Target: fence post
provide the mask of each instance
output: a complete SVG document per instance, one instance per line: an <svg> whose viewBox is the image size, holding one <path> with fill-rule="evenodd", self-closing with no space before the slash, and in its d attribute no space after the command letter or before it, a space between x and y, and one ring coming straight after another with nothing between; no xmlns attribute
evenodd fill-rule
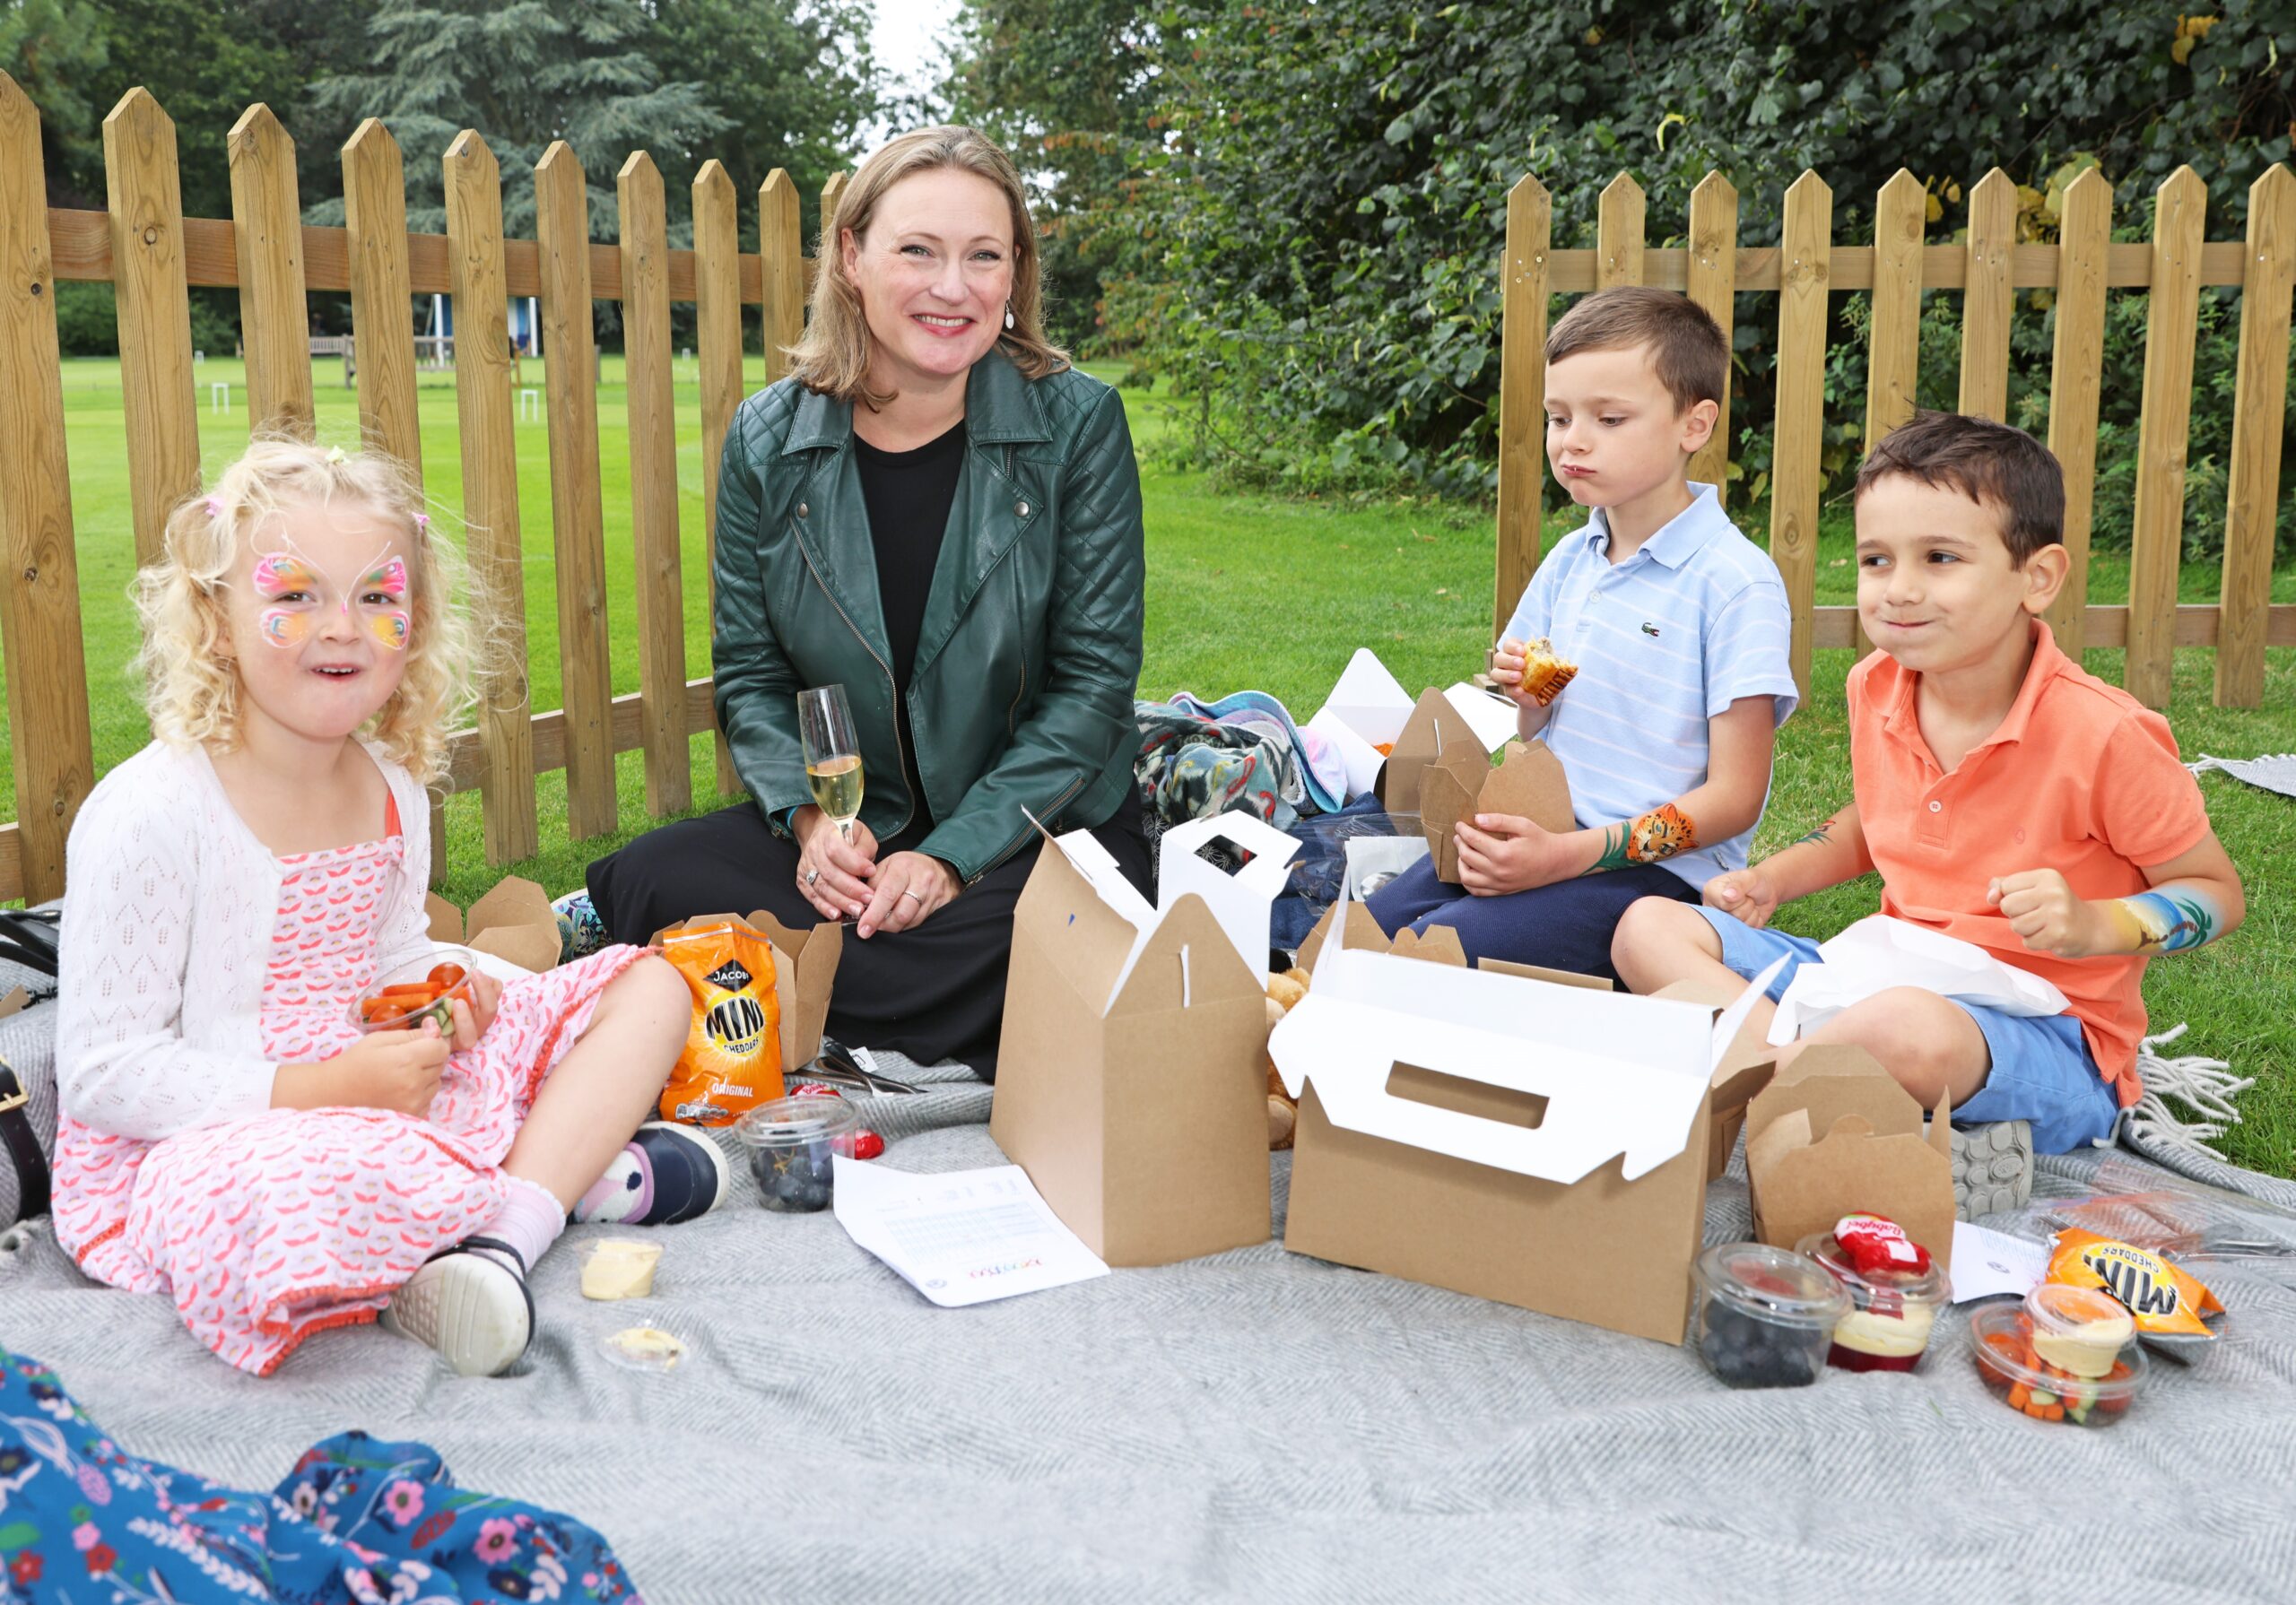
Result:
<svg viewBox="0 0 2296 1605"><path fill-rule="evenodd" d="M802 338L805 320L802 228L798 196L787 171L777 168L771 171L759 193L763 308L761 316L766 378L769 385L786 376L790 365L786 350ZM836 243L824 237L820 254L820 272L838 271Z"/></svg>
<svg viewBox="0 0 2296 1605"><path fill-rule="evenodd" d="M228 146L251 427L287 426L309 437L315 424L309 342L309 337L293 142L266 105L249 106L229 133Z"/></svg>
<svg viewBox="0 0 2296 1605"><path fill-rule="evenodd" d="M2017 209L2016 186L2005 172L1996 166L1970 191L1959 411L1999 421L2006 420L2008 369L2013 300L2013 275Z"/></svg>
<svg viewBox="0 0 2296 1605"><path fill-rule="evenodd" d="M1644 283L1644 255L1647 233L1647 202L1645 193L1630 174L1622 170L1599 195L1596 258L1596 291L1623 286L1639 286Z"/></svg>
<svg viewBox="0 0 2296 1605"><path fill-rule="evenodd" d="M491 612L490 633L500 650L479 707L484 844L490 864L531 857L538 849L522 542L510 387L514 363L509 338L499 167L487 144L475 131L463 130L442 156L456 337L454 351L466 542L476 603Z"/></svg>
<svg viewBox="0 0 2296 1605"><path fill-rule="evenodd" d="M657 817L692 806L691 750L685 719L685 659L665 193L658 169L647 152L631 153L617 176L635 579L640 667L640 722L648 808Z"/></svg>
<svg viewBox="0 0 2296 1605"><path fill-rule="evenodd" d="M850 176L848 172L839 171L831 175L823 184L821 194L821 209L819 228L820 240L819 254L824 267L838 257L837 242L833 235L837 210Z"/></svg>
<svg viewBox="0 0 2296 1605"><path fill-rule="evenodd" d="M4 644L22 895L30 902L47 900L64 889L65 844L74 818L93 783L93 764L61 386L60 360L39 112L11 76L0 72L0 638Z"/></svg>
<svg viewBox="0 0 2296 1605"><path fill-rule="evenodd" d="M1689 299L1707 311L1720 329L1726 350L1729 349L1734 325L1739 194L1719 171L1709 171L1692 191L1689 217L1690 234L1686 266L1686 289ZM1714 485L1718 506L1726 506L1731 421L1732 366L1726 362L1715 430L1689 464L1688 478Z"/></svg>
<svg viewBox="0 0 2296 1605"><path fill-rule="evenodd" d="M549 448L554 535L570 835L576 841L611 831L618 821L611 713L610 643L605 606L596 389L586 177L577 155L564 141L552 142L535 169L536 224L542 273Z"/></svg>
<svg viewBox="0 0 2296 1605"><path fill-rule="evenodd" d="M714 620L718 496L724 441L744 395L744 353L736 191L724 166L713 158L703 164L692 185L693 234L696 260L697 341L700 372L706 567L710 614ZM744 788L720 728L713 735L716 787L720 795L738 795Z"/></svg>
<svg viewBox="0 0 2296 1605"><path fill-rule="evenodd" d="M1881 187L1875 202L1874 281L1870 297L1868 372L1862 455L1869 455L1886 435L1907 421L1917 410L1921 286L1927 196L1924 185L1902 167ZM1852 616L1852 646L1860 658L1872 647L1858 618Z"/></svg>
<svg viewBox="0 0 2296 1605"><path fill-rule="evenodd" d="M161 554L165 521L175 505L196 492L200 481L196 401L175 126L157 101L140 86L126 93L104 122L105 163L134 534L139 567Z"/></svg>
<svg viewBox="0 0 2296 1605"><path fill-rule="evenodd" d="M2218 707L2254 707L2262 701L2290 344L2292 289L2296 289L2296 175L2276 161L2249 187L2244 274L2213 698Z"/></svg>
<svg viewBox="0 0 2296 1605"><path fill-rule="evenodd" d="M1792 618L1791 665L1801 701L1809 701L1823 412L1823 384L1831 245L1831 190L1814 172L1805 170L1786 192L1779 255L1780 280L1775 423L1770 476L1771 521L1770 550L1786 586Z"/></svg>
<svg viewBox="0 0 2296 1605"><path fill-rule="evenodd" d="M2177 598L2206 187L2189 166L2180 166L2157 190L2130 572L2125 689L2150 707L2165 708L2171 697Z"/></svg>
<svg viewBox="0 0 2296 1605"><path fill-rule="evenodd" d="M2094 487L2097 422L2100 407L2113 186L2094 168L2082 173L2065 193L2060 223L2048 445L2062 466L2066 485L2065 541L2069 559L2066 580L2046 618L2061 649L2080 663L2084 642Z"/></svg>
<svg viewBox="0 0 2296 1605"><path fill-rule="evenodd" d="M1502 278L1501 380L1498 421L1498 494L1493 639L1509 621L1541 558L1544 475L1544 348L1547 334L1551 195L1535 178L1526 174L1509 191Z"/></svg>

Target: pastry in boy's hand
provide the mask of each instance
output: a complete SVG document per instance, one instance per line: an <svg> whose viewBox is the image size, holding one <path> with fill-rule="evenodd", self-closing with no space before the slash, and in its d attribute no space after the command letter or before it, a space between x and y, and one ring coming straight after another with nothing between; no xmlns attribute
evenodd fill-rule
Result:
<svg viewBox="0 0 2296 1605"><path fill-rule="evenodd" d="M1523 674L1521 682L1522 693L1542 707L1550 705L1578 672L1577 666L1563 661L1556 655L1547 638L1540 638L1528 643L1525 648Z"/></svg>

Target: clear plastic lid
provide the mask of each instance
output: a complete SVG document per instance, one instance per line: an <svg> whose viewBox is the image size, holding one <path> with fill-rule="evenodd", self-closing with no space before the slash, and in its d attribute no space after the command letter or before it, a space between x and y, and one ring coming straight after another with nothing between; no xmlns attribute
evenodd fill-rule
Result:
<svg viewBox="0 0 2296 1605"><path fill-rule="evenodd" d="M2072 1375L2045 1361L2036 1350L2037 1328L2033 1315L2022 1305L1997 1303L1979 1307L1970 1317L1971 1338L1979 1366L2010 1382L2060 1394L2075 1383L2083 1393L2109 1405L2124 1405L2145 1384L2149 1364L2141 1346L2132 1340L2125 1343L2098 1376Z"/></svg>
<svg viewBox="0 0 2296 1605"><path fill-rule="evenodd" d="M2107 1375L2121 1351L2136 1334L2134 1318L2121 1303L2102 1289L2043 1282L2027 1294L2023 1306L2031 1321L2031 1340L2036 1355L2043 1361L2087 1379Z"/></svg>
<svg viewBox="0 0 2296 1605"><path fill-rule="evenodd" d="M600 1349L610 1361L626 1369L662 1374L676 1370L688 1355L685 1343L673 1333L651 1327L631 1327L601 1336Z"/></svg>
<svg viewBox="0 0 2296 1605"><path fill-rule="evenodd" d="M1744 1313L1779 1324L1815 1328L1831 1327L1848 1313L1852 1306L1848 1293L1822 1266L1802 1254L1761 1244L1743 1242L1719 1245L1706 1251L1695 1263L1697 1280L1703 1293Z"/></svg>
<svg viewBox="0 0 2296 1605"><path fill-rule="evenodd" d="M822 1141L849 1140L859 1126L859 1113L847 1099L834 1096L802 1094L761 1103L741 1116L733 1128L736 1139L749 1148L780 1148Z"/></svg>
<svg viewBox="0 0 2296 1605"><path fill-rule="evenodd" d="M1934 1313L1950 1301L1950 1288L1945 1275L1933 1263L1927 1271L1918 1272L1883 1271L1868 1274L1859 1272L1831 1232L1807 1236L1797 1245L1797 1251L1818 1262L1846 1289L1857 1309L1871 1309L1879 1305L1923 1305Z"/></svg>

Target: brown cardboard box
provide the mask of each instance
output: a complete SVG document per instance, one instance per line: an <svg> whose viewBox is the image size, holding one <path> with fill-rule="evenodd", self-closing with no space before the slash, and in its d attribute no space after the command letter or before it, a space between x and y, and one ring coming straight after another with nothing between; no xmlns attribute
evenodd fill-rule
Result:
<svg viewBox="0 0 2296 1605"><path fill-rule="evenodd" d="M759 908L747 917L752 926L768 937L773 954L784 1072L793 1079L818 1055L835 976L841 959L845 927L838 922L824 922L801 932L783 925L768 912Z"/></svg>
<svg viewBox="0 0 2296 1605"><path fill-rule="evenodd" d="M1261 964L1250 965L1205 896L1191 892L1153 910L1106 863L1094 861L1090 833L1077 832L1044 847L1014 909L1011 963L990 1132L1006 1156L1023 1167L1049 1207L1092 1251L1113 1266L1162 1264L1265 1241L1272 1228L1265 1081L1265 882L1281 882L1289 852L1267 852L1268 867L1239 881L1233 902L1259 904ZM1181 827L1165 837L1166 855L1188 849ZM1226 815L1222 834L1247 828Z"/></svg>
<svg viewBox="0 0 2296 1605"><path fill-rule="evenodd" d="M1300 1106L1285 1242L1289 1249L1675 1344L1682 1337L1703 1223L1709 1090L1718 1033L1735 1037L1751 997L1716 1025L1708 1008L1444 963L1413 963L1390 950L1342 904L1330 918L1341 941L1318 941L1310 991L1273 1031L1268 1050Z"/></svg>
<svg viewBox="0 0 2296 1605"><path fill-rule="evenodd" d="M30 993L21 986L13 989L4 996L0 996L0 1019L4 1019L22 1011L30 1003Z"/></svg>
<svg viewBox="0 0 2296 1605"><path fill-rule="evenodd" d="M1744 1124L1748 1104L1771 1080L1777 1050L1767 1042L1764 1033L1750 1022L1742 1027L1712 1075L1709 1099L1708 1182L1722 1176ZM1718 1011L1728 1006L1738 994L1732 987L1718 983L1683 980L1661 988L1655 995L1705 1004Z"/></svg>
<svg viewBox="0 0 2296 1605"><path fill-rule="evenodd" d="M1562 765L1543 742L1514 741L1506 745L1503 759L1496 766L1471 735L1465 742L1447 741L1439 756L1422 772L1419 811L1439 879L1450 884L1460 883L1456 825L1481 812L1526 817L1548 831L1561 833L1577 829Z"/></svg>
<svg viewBox="0 0 2296 1605"><path fill-rule="evenodd" d="M1747 1162L1757 1235L1763 1243L1791 1248L1807 1236L1830 1231L1843 1215L1865 1211L1891 1219L1949 1271L1954 1222L1948 1106L1942 1100L1925 1135L1921 1106L1865 1050L1843 1044L1809 1046L1752 1099L1746 1112Z"/></svg>
<svg viewBox="0 0 2296 1605"><path fill-rule="evenodd" d="M556 916L542 887L520 877L506 877L472 906L466 915L434 892L425 896L430 935L433 941L464 945L537 973L557 967L562 946Z"/></svg>

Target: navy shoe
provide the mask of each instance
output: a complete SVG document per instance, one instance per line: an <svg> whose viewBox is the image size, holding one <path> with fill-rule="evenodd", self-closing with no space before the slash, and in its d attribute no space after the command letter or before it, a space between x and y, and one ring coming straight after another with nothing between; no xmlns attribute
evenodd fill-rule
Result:
<svg viewBox="0 0 2296 1605"><path fill-rule="evenodd" d="M657 1121L643 1125L578 1202L572 1215L577 1222L631 1225L670 1224L694 1219L718 1207L730 1190L730 1170L721 1150L709 1134L683 1125Z"/></svg>

